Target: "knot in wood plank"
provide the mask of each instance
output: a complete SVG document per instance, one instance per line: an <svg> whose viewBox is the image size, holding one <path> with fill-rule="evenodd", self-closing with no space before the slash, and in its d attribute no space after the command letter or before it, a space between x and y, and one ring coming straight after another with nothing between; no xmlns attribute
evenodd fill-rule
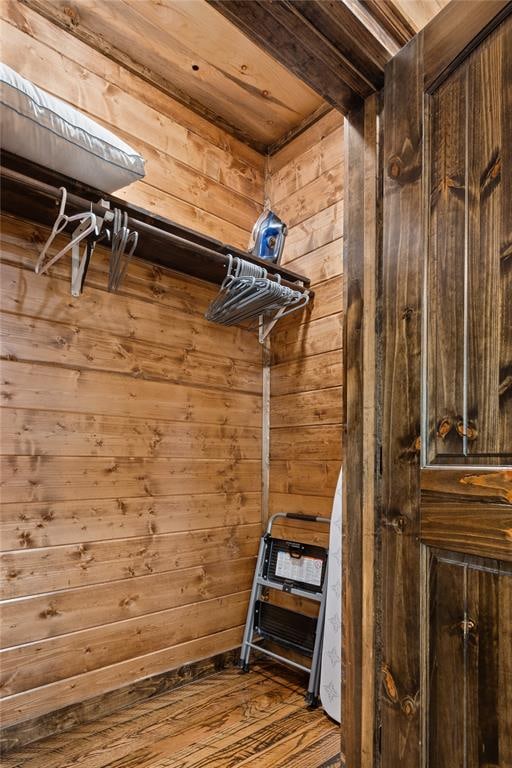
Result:
<svg viewBox="0 0 512 768"><path fill-rule="evenodd" d="M502 163L499 149L495 148L489 160L480 177L480 183L481 193L483 198L487 197L496 187L501 178L501 173Z"/></svg>
<svg viewBox="0 0 512 768"><path fill-rule="evenodd" d="M438 424L437 431L437 436L444 440L448 434L449 434L453 427L453 422L451 418L447 416L443 417Z"/></svg>
<svg viewBox="0 0 512 768"><path fill-rule="evenodd" d="M456 426L456 431L460 437L466 437L468 441L473 441L477 439L478 435L478 431L474 422L470 421L465 425L463 419L458 419Z"/></svg>
<svg viewBox="0 0 512 768"><path fill-rule="evenodd" d="M77 8L72 6L65 6L63 9L63 14L67 17L67 21L70 27L75 28L79 26L80 22L80 16Z"/></svg>
<svg viewBox="0 0 512 768"><path fill-rule="evenodd" d="M413 697L407 694L400 702L400 707L403 713L410 719L414 717L418 711L418 703L417 696Z"/></svg>
<svg viewBox="0 0 512 768"><path fill-rule="evenodd" d="M389 179L396 182L401 186L413 183L421 177L422 168L421 157L421 140L416 140L406 139L399 153L392 154L387 161L386 166Z"/></svg>
<svg viewBox="0 0 512 768"><path fill-rule="evenodd" d="M401 534L404 532L407 526L408 522L407 518L403 515L399 515L392 520L391 525L396 532L396 533Z"/></svg>
<svg viewBox="0 0 512 768"><path fill-rule="evenodd" d="M505 470L497 472L487 472L480 474L468 474L460 478L459 483L470 486L470 490L477 490L482 489L488 493L489 498L496 502L504 502L508 504L512 504L512 470Z"/></svg>
<svg viewBox="0 0 512 768"><path fill-rule="evenodd" d="M402 168L402 164L400 159L398 156L394 155L390 160L388 164L388 174L391 178L396 179L400 176Z"/></svg>
<svg viewBox="0 0 512 768"><path fill-rule="evenodd" d="M381 674L382 684L386 698L393 704L397 704L399 700L398 690L393 676L389 667L386 663L383 663L381 667Z"/></svg>

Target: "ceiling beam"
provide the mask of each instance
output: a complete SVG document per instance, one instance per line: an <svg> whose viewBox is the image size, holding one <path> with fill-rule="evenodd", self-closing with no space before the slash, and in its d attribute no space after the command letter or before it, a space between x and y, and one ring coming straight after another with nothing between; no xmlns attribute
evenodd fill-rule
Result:
<svg viewBox="0 0 512 768"><path fill-rule="evenodd" d="M359 106L367 97L382 87L385 65L412 35L403 18L390 6L378 16L374 13L375 2L356 0L206 0L241 30L245 35L304 81L328 102L344 114Z"/></svg>
<svg viewBox="0 0 512 768"><path fill-rule="evenodd" d="M332 105L346 113L361 102L361 96L357 89L350 84L358 75L351 64L347 61L314 30L306 20L283 0L268 2L264 0L208 0L210 4L236 26L251 40L295 74Z"/></svg>
<svg viewBox="0 0 512 768"><path fill-rule="evenodd" d="M374 89L383 83L383 71L386 64L398 51L400 47L396 42L379 24L359 0L284 0L309 21L319 34L335 48L343 57L349 61L360 77Z"/></svg>
<svg viewBox="0 0 512 768"><path fill-rule="evenodd" d="M418 31L413 26L400 9L389 0L360 0L360 4L363 6L379 25L382 29L386 31L398 45L399 47L403 47Z"/></svg>

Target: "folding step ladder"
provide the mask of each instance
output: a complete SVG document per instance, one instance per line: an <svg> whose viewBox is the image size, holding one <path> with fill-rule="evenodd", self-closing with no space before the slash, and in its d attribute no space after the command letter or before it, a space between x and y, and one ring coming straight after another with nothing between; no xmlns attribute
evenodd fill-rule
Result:
<svg viewBox="0 0 512 768"><path fill-rule="evenodd" d="M273 658L309 673L309 682L305 698L308 706L317 706L320 683L320 668L327 588L327 548L271 537L273 524L279 518L298 520L307 523L315 522L331 524L328 518L290 513L277 513L270 518L266 531L261 539L249 605L240 658L240 666L244 672L248 672L251 649L255 649ZM261 599L263 590L268 588L280 591L319 603L318 617L314 618L293 610L272 604ZM310 667L269 650L255 641L259 639L272 641L285 648L295 650L312 659Z"/></svg>

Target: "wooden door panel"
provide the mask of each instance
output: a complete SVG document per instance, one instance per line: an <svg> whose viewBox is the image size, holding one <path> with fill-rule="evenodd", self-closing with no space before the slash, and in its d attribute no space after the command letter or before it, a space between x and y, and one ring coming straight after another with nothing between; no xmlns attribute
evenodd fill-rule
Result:
<svg viewBox="0 0 512 768"><path fill-rule="evenodd" d="M464 649L463 632L460 624L464 615L464 570L455 564L439 562L435 556L431 556L429 579L429 618L430 632L429 659L430 677L429 708L430 712L428 737L430 762L438 768L452 768L463 766L464 746L464 720L459 718L454 719L454 702L464 702L464 678L460 671L464 669ZM449 738L446 738L446 722L454 723L449 732Z"/></svg>
<svg viewBox="0 0 512 768"><path fill-rule="evenodd" d="M428 764L434 768L477 768L481 766L507 768L512 764L512 736L510 715L512 711L512 670L510 649L512 645L512 566L493 560L470 557L447 551L432 550L430 554L429 583L430 640L429 649L430 682L429 687Z"/></svg>
<svg viewBox="0 0 512 768"><path fill-rule="evenodd" d="M502 204L506 205L505 194L510 191L511 158L508 146L512 140L512 101L510 95L510 82L506 83L503 76L512 57L512 25L506 22L488 38L470 58L467 64L468 122L468 215L468 318L467 403L468 433L467 454L493 457L512 453L512 324L504 311L512 300L512 259L502 259L502 250L512 247L510 236L511 221L502 215ZM503 190L504 182L509 189Z"/></svg>
<svg viewBox="0 0 512 768"><path fill-rule="evenodd" d="M428 333L427 340L428 368L426 382L428 392L427 425L427 459L429 463L506 464L512 459L512 130L512 90L510 86L512 71L512 25L509 20L504 22L441 84L426 102L430 112L430 217L429 224L427 301Z"/></svg>
<svg viewBox="0 0 512 768"><path fill-rule="evenodd" d="M431 102L432 132L430 202L430 230L428 307L429 327L429 367L431 372L429 418L430 449L429 461L452 456L460 456L463 451L463 442L460 426L462 422L464 397L464 295L465 275L464 270L466 207L465 121L466 107L466 80L464 72L458 72L439 88Z"/></svg>
<svg viewBox="0 0 512 768"><path fill-rule="evenodd" d="M383 127L382 356L376 361L382 372L381 422L382 444L380 493L381 511L381 636L382 691L380 699L381 768L512 768L512 286L512 3L497 3L493 20L490 2L454 2L445 9L451 20L450 33L439 21L418 35L386 67ZM454 49L452 34L459 48L448 69L433 65L433 50ZM489 25L487 31L472 22L482 13Z"/></svg>
<svg viewBox="0 0 512 768"><path fill-rule="evenodd" d="M500 328L499 388L500 410L500 443L508 454L512 454L512 50L512 28L509 20L508 29L502 44L502 73L503 93L501 122L503 131L501 185L501 235L499 245L500 294L501 321Z"/></svg>

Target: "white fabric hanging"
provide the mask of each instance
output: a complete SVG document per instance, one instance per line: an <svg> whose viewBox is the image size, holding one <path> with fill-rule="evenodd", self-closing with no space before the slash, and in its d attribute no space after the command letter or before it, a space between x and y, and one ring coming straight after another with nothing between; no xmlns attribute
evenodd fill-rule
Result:
<svg viewBox="0 0 512 768"><path fill-rule="evenodd" d="M320 696L323 707L327 714L335 720L341 723L341 658L342 636L341 631L342 599L342 572L341 568L342 560L341 538L342 530L342 470L341 468L334 498L330 530L328 569L328 581L324 638L322 658Z"/></svg>

